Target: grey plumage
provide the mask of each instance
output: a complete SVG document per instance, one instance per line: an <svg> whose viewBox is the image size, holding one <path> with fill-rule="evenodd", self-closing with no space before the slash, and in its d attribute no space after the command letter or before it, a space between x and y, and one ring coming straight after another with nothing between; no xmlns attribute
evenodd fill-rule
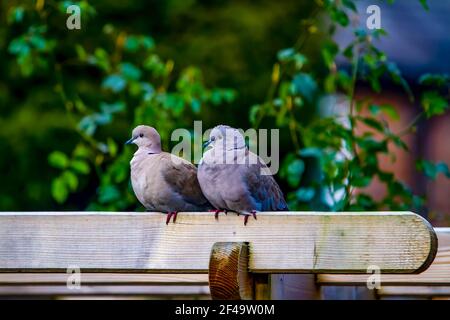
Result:
<svg viewBox="0 0 450 320"><path fill-rule="evenodd" d="M158 211L168 213L168 223L172 214L175 214L174 221L175 222L177 212L182 211L204 211L212 208L202 192L197 179L197 170L195 166L189 162L181 158L161 150L160 136L154 128L140 125L133 130L132 137L127 143L133 143L137 145L138 149L135 153L130 163L132 188L137 198L144 207L150 211Z"/></svg>
<svg viewBox="0 0 450 320"><path fill-rule="evenodd" d="M203 192L206 197L215 208L221 210L228 210L248 215L258 211L282 211L289 210L282 192L263 160L246 148L244 138L237 130L227 126L218 126L212 130L208 143L212 145L211 149L206 151L199 165L198 174L198 179Z"/></svg>

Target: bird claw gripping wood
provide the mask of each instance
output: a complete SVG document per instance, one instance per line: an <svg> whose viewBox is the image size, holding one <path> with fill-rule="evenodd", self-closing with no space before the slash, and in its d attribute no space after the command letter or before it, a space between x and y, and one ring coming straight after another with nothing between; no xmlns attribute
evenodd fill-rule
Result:
<svg viewBox="0 0 450 320"><path fill-rule="evenodd" d="M209 210L209 212L213 212L216 220L218 220L219 213L224 212L226 216L227 214L227 210L219 209L215 209L213 210Z"/></svg>
<svg viewBox="0 0 450 320"><path fill-rule="evenodd" d="M169 224L172 217L173 217L173 223L177 222L176 221L177 216L178 212L174 211L175 212L169 212L167 213L166 224L167 225Z"/></svg>
<svg viewBox="0 0 450 320"><path fill-rule="evenodd" d="M245 214L244 221L244 226L246 226L248 222L248 220L250 215L248 213L246 216ZM256 213L256 212L254 209L252 212L251 210L251 215L253 216L255 220L257 220Z"/></svg>

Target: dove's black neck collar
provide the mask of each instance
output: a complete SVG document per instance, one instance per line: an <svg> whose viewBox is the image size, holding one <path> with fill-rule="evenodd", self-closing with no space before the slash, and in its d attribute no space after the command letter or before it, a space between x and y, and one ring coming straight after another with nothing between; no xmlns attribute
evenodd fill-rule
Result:
<svg viewBox="0 0 450 320"><path fill-rule="evenodd" d="M152 152L148 152L149 155L153 155L158 153Z"/></svg>
<svg viewBox="0 0 450 320"><path fill-rule="evenodd" d="M243 145L245 146L230 148L232 149L227 149L226 151L240 150L244 149L248 149L246 145Z"/></svg>

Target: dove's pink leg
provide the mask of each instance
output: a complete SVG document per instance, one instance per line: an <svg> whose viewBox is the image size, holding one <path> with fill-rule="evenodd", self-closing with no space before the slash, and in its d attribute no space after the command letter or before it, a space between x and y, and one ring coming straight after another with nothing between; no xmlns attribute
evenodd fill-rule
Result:
<svg viewBox="0 0 450 320"><path fill-rule="evenodd" d="M227 216L227 210L217 209L213 209L215 210L209 210L209 212L214 212L215 218L217 221L218 219L218 217L220 212L224 212Z"/></svg>
<svg viewBox="0 0 450 320"><path fill-rule="evenodd" d="M245 215L244 220L244 226L246 226L248 221L248 219L250 215ZM254 210L252 210L251 213L255 220L257 220L256 213L256 211Z"/></svg>
<svg viewBox="0 0 450 320"><path fill-rule="evenodd" d="M172 217L173 217L173 223L177 222L176 221L177 216L178 212L176 211L172 211L174 212L169 212L167 213L166 224L167 225L169 224Z"/></svg>

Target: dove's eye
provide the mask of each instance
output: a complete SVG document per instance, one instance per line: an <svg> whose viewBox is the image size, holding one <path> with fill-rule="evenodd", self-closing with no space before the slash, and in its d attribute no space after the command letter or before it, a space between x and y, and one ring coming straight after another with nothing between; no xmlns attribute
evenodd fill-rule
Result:
<svg viewBox="0 0 450 320"><path fill-rule="evenodd" d="M215 136L212 136L211 139L211 141L215 141Z"/></svg>
<svg viewBox="0 0 450 320"><path fill-rule="evenodd" d="M144 135L143 133L142 133L138 136L142 138Z"/></svg>

